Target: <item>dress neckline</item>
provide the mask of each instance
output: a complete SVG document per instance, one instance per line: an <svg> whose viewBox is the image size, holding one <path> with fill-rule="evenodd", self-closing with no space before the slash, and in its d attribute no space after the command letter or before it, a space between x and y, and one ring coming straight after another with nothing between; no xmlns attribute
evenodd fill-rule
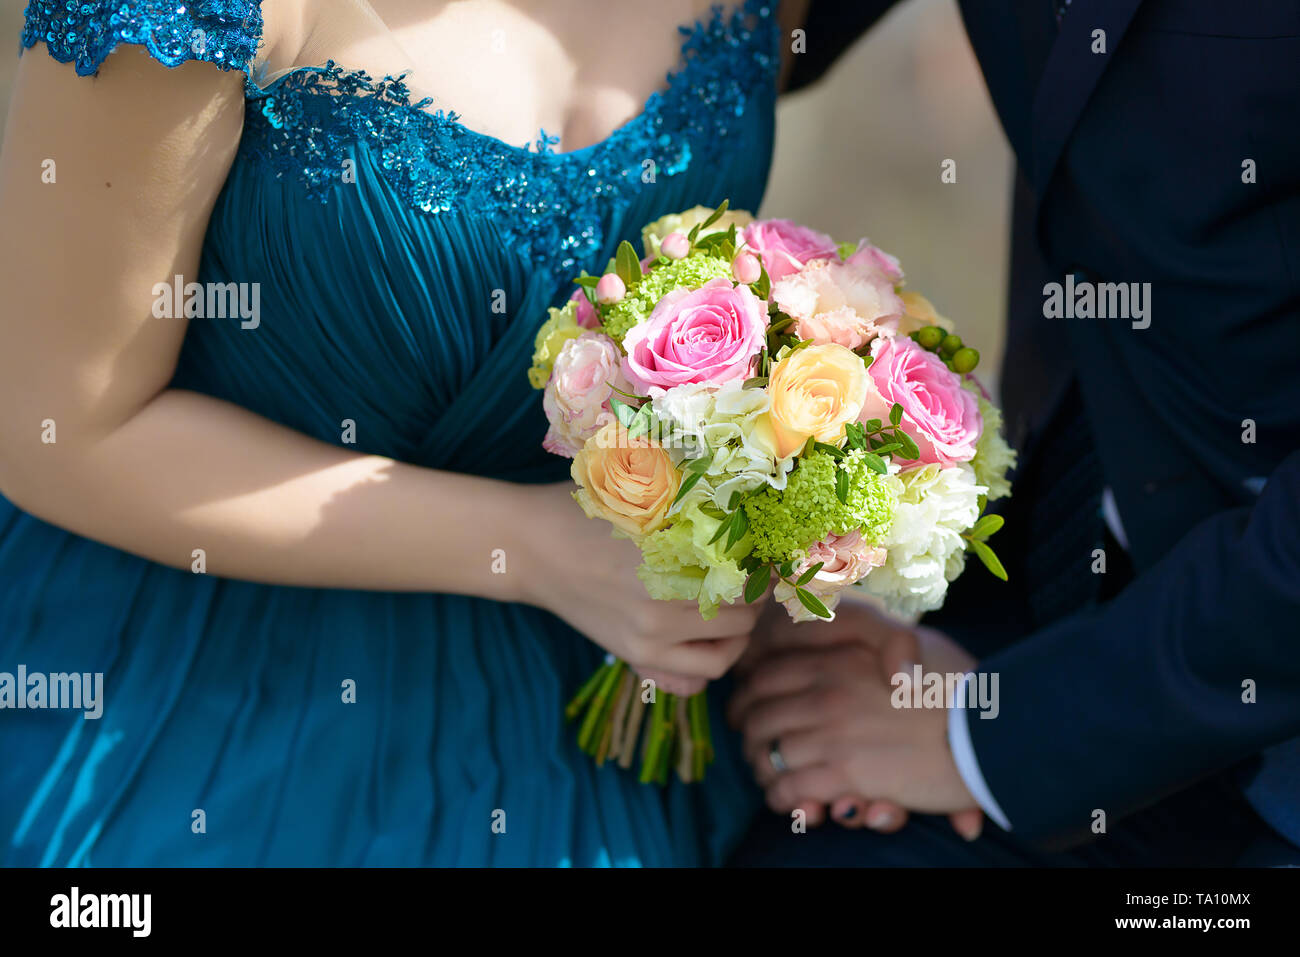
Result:
<svg viewBox="0 0 1300 957"><path fill-rule="evenodd" d="M323 77L336 88L382 95L404 101L396 104L422 114L442 125L452 126L462 135L490 145L496 149L531 157L545 157L556 162L581 160L610 148L632 134L652 116L663 101L674 95L689 82L690 62L693 50L714 24L731 31L734 25L754 17L765 19L775 15L780 0L741 0L729 4L714 3L707 13L677 27L678 33L683 37L675 64L666 72L664 85L649 94L638 111L597 141L573 150L558 151L553 148L561 139L540 128L536 142L522 145L514 144L465 124L453 109L430 109L436 101L434 96L413 100L405 82L412 70L386 75L376 81L365 71L349 71L331 59L324 66L304 65L285 70L264 86L257 81L251 63L245 67L245 88L247 101L272 100L285 85L321 85L311 81Z"/></svg>

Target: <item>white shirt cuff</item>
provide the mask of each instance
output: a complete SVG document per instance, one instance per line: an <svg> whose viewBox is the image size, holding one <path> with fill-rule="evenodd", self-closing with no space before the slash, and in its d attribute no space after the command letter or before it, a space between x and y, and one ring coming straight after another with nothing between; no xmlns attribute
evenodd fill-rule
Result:
<svg viewBox="0 0 1300 957"><path fill-rule="evenodd" d="M954 705L948 712L948 739L951 752L962 780L985 814L1005 831L1011 831L1011 824L993 796L980 770L969 732L966 702L967 698L966 689L974 673L967 673L957 687Z"/></svg>

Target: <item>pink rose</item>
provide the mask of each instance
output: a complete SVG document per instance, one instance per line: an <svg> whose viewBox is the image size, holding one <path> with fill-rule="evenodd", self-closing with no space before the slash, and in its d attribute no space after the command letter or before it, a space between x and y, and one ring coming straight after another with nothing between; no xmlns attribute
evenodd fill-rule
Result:
<svg viewBox="0 0 1300 957"><path fill-rule="evenodd" d="M603 334L587 331L565 342L558 355L543 395L543 408L550 424L542 445L547 451L572 458L583 446L613 416L608 402L614 394L614 387L630 393L631 387L622 374L619 350L614 342Z"/></svg>
<svg viewBox="0 0 1300 957"><path fill-rule="evenodd" d="M973 458L983 425L976 397L962 386L960 377L948 368L937 355L926 350L909 338L883 336L873 340L871 352L874 358L868 373L874 388L870 388L859 419L888 421L890 409L897 402L903 409L902 428L919 446L921 463L947 466ZM903 466L914 464L895 459Z"/></svg>
<svg viewBox="0 0 1300 957"><path fill-rule="evenodd" d="M580 288L569 298L576 303L575 316L576 325L584 329L596 329L600 323L598 313L583 289Z"/></svg>
<svg viewBox="0 0 1300 957"><path fill-rule="evenodd" d="M845 262L870 266L879 270L892 284L896 284L903 279L903 273L900 262L897 258L873 245L863 239L855 251Z"/></svg>
<svg viewBox="0 0 1300 957"><path fill-rule="evenodd" d="M696 290L674 290L662 298L645 321L633 327L624 338L624 373L639 392L647 392L652 385L666 389L685 383L721 384L736 379L748 379L754 358L764 345L768 322L766 305L745 286L734 286L729 279L715 278Z"/></svg>
<svg viewBox="0 0 1300 957"><path fill-rule="evenodd" d="M814 259L829 259L838 261L838 247L834 240L826 234L799 225L789 220L758 220L745 227L741 235L750 251L760 256L770 278L774 282L800 269Z"/></svg>
<svg viewBox="0 0 1300 957"><path fill-rule="evenodd" d="M781 311L795 319L794 332L800 339L811 339L820 344L834 343L855 351L875 337L881 324L896 320L903 315L903 302L895 292L892 282L875 266L863 263L842 263L816 260L800 271L773 282L771 295Z"/></svg>
<svg viewBox="0 0 1300 957"><path fill-rule="evenodd" d="M887 557L886 548L869 544L859 531L855 530L842 535L832 534L808 548L806 559L797 563L791 577L794 581L820 562L822 567L804 587L820 598L830 611L834 611L843 590L866 576L872 569L883 565ZM784 604L791 617L797 622L817 617L805 609L790 586L779 582L775 590L776 599Z"/></svg>

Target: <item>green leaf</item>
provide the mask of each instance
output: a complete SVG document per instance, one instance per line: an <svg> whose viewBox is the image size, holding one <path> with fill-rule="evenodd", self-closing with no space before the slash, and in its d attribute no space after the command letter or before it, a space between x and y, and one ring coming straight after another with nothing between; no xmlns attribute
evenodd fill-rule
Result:
<svg viewBox="0 0 1300 957"><path fill-rule="evenodd" d="M864 451L863 456L863 460L868 467L879 474L888 474L888 467L885 461L878 455L869 451Z"/></svg>
<svg viewBox="0 0 1300 957"><path fill-rule="evenodd" d="M714 456L712 453L690 460L685 467L685 471L692 474L705 474L713 462Z"/></svg>
<svg viewBox="0 0 1300 957"><path fill-rule="evenodd" d="M626 392L620 389L611 383L606 383L610 386L611 390L618 394L630 399L643 402L649 400L650 396L644 396Z"/></svg>
<svg viewBox="0 0 1300 957"><path fill-rule="evenodd" d="M873 451L880 455L889 454L902 448L902 443L896 442L883 442L873 445Z"/></svg>
<svg viewBox="0 0 1300 957"><path fill-rule="evenodd" d="M994 534L1004 526L1004 519L1001 515L989 514L981 517L972 527L967 534L971 537L983 541Z"/></svg>
<svg viewBox="0 0 1300 957"><path fill-rule="evenodd" d="M697 223L689 232L687 238L690 243L694 244L699 233L700 232L701 224Z"/></svg>
<svg viewBox="0 0 1300 957"><path fill-rule="evenodd" d="M712 502L706 502L700 506L700 511L708 517L721 522L727 517L727 513L717 506Z"/></svg>
<svg viewBox="0 0 1300 957"><path fill-rule="evenodd" d="M864 363L864 367L868 369L870 368L874 361L874 356L865 353L862 357Z"/></svg>
<svg viewBox="0 0 1300 957"><path fill-rule="evenodd" d="M713 535L707 544L712 545L722 538L723 535L727 533L731 526L732 517L725 517L719 524Z"/></svg>
<svg viewBox="0 0 1300 957"><path fill-rule="evenodd" d="M719 220L729 207L729 200L725 198L722 202L700 226L706 229Z"/></svg>
<svg viewBox="0 0 1300 957"><path fill-rule="evenodd" d="M970 546L988 570L996 577L1004 581L1008 581L1008 576L1003 566L990 546L980 540L970 540Z"/></svg>
<svg viewBox="0 0 1300 957"><path fill-rule="evenodd" d="M867 446L866 437L866 432L862 424L857 422L850 422L845 425L845 430L846 444L848 448L865 450Z"/></svg>
<svg viewBox="0 0 1300 957"><path fill-rule="evenodd" d="M717 232L719 233L712 233L698 240L693 246L697 249L703 249L710 250L717 249L721 255L728 259L723 252L727 243L727 237L725 233Z"/></svg>
<svg viewBox="0 0 1300 957"><path fill-rule="evenodd" d="M767 387L769 376L756 376L743 381L742 388L746 389Z"/></svg>
<svg viewBox="0 0 1300 957"><path fill-rule="evenodd" d="M728 510L733 511L737 509L740 503L743 494L738 490L733 490L728 502Z"/></svg>
<svg viewBox="0 0 1300 957"><path fill-rule="evenodd" d="M848 259L857 250L858 242L843 242L838 244L837 251L841 259Z"/></svg>
<svg viewBox="0 0 1300 957"><path fill-rule="evenodd" d="M841 503L847 504L849 489L849 478L847 473L842 469L836 469L835 482L835 492L837 497Z"/></svg>
<svg viewBox="0 0 1300 957"><path fill-rule="evenodd" d="M778 574L783 578L787 578L793 573L793 562L789 561L785 561L778 569Z"/></svg>
<svg viewBox="0 0 1300 957"><path fill-rule="evenodd" d="M733 514L731 523L732 527L729 531L724 551L730 551L733 546L743 538L748 529L748 519L744 508L736 510Z"/></svg>
<svg viewBox="0 0 1300 957"><path fill-rule="evenodd" d="M756 569L747 577L744 587L744 599L746 603L752 603L762 596L770 583L771 572L769 567L765 564Z"/></svg>
<svg viewBox="0 0 1300 957"><path fill-rule="evenodd" d="M619 275L629 289L637 283L642 277L639 258L630 242L624 240L618 247L616 255L616 269Z"/></svg>
<svg viewBox="0 0 1300 957"><path fill-rule="evenodd" d="M869 420L865 423L865 430L868 432L875 432L880 431L883 425L882 420L873 418Z"/></svg>
<svg viewBox="0 0 1300 957"><path fill-rule="evenodd" d="M811 434L808 438L802 451L801 456L805 457L811 454L817 444L815 438Z"/></svg>
<svg viewBox="0 0 1300 957"><path fill-rule="evenodd" d="M803 573L797 581L795 586L803 586L810 582L821 569L824 565L824 562L819 562L811 567Z"/></svg>
<svg viewBox="0 0 1300 957"><path fill-rule="evenodd" d="M915 460L920 458L920 451L913 439L900 429L894 431L894 438L902 444L901 454L902 458L909 460Z"/></svg>
<svg viewBox="0 0 1300 957"><path fill-rule="evenodd" d="M826 443L816 442L814 448L818 451L822 452L830 456L837 461L843 460L846 457L844 451L837 447Z"/></svg>
<svg viewBox="0 0 1300 957"><path fill-rule="evenodd" d="M825 619L830 619L832 614L822 601L810 592L803 588L796 588L796 595L801 604L808 610L818 617Z"/></svg>
<svg viewBox="0 0 1300 957"><path fill-rule="evenodd" d="M793 324L795 320L791 317L783 313L776 313L780 318L769 326L768 334L772 335L780 333Z"/></svg>
<svg viewBox="0 0 1300 957"><path fill-rule="evenodd" d="M593 288L599 283L600 277L596 276L592 276L585 273L574 279L575 283L585 288Z"/></svg>
<svg viewBox="0 0 1300 957"><path fill-rule="evenodd" d="M631 423L639 413L639 410L629 405L611 397L610 402L611 408L622 425L626 428L630 428Z"/></svg>
<svg viewBox="0 0 1300 957"><path fill-rule="evenodd" d="M759 279L750 286L757 297L765 300L769 297L771 289L771 282L766 269L762 267L760 258L760 268L761 270Z"/></svg>
<svg viewBox="0 0 1300 957"><path fill-rule="evenodd" d="M647 404L641 407L632 421L627 426L628 438L637 438L649 433L653 424L653 411L651 405Z"/></svg>
<svg viewBox="0 0 1300 957"><path fill-rule="evenodd" d="M894 403L889 414L889 419L892 425L896 427L899 426L902 420L904 410L900 403Z"/></svg>
<svg viewBox="0 0 1300 957"><path fill-rule="evenodd" d="M680 485L679 490L672 503L674 505L684 497L702 478L704 474L696 472L689 475Z"/></svg>

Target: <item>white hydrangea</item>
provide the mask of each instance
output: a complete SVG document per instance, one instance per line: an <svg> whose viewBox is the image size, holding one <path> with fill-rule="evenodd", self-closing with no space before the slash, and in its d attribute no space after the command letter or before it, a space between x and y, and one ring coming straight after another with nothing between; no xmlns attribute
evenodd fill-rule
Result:
<svg viewBox="0 0 1300 957"><path fill-rule="evenodd" d="M961 536L979 518L979 499L988 489L978 483L974 470L967 462L948 467L930 464L891 476L899 499L891 527L883 543L889 552L883 565L872 570L858 587L883 600L892 613L910 618L942 606L948 586L964 569L966 541Z"/></svg>
<svg viewBox="0 0 1300 957"><path fill-rule="evenodd" d="M704 384L684 384L667 390L651 389L652 410L661 424L660 440L677 462L712 454L712 461L703 478L686 497L686 502L710 497L719 507L726 508L733 493L749 491L765 483L784 490L794 457L780 460L753 439L754 422L770 407L770 397L764 389L743 389L740 380L719 386Z"/></svg>
<svg viewBox="0 0 1300 957"><path fill-rule="evenodd" d="M987 499L991 501L1011 495L1011 485L1006 476L1017 462L1017 452L1009 446L1002 435L1003 419L1001 410L985 398L977 385L967 379L964 386L977 396L984 428L976 444L976 453L970 463L974 469L977 481L988 488Z"/></svg>
<svg viewBox="0 0 1300 957"><path fill-rule="evenodd" d="M689 233L692 228L708 219L715 212L712 207L698 205L680 213L668 214L644 227L642 233L644 255L648 257L659 256L662 239L674 231ZM729 209L707 229L703 229L697 234L697 238L720 232L725 232L734 224L739 231L753 221L753 216L748 212L737 209Z"/></svg>

